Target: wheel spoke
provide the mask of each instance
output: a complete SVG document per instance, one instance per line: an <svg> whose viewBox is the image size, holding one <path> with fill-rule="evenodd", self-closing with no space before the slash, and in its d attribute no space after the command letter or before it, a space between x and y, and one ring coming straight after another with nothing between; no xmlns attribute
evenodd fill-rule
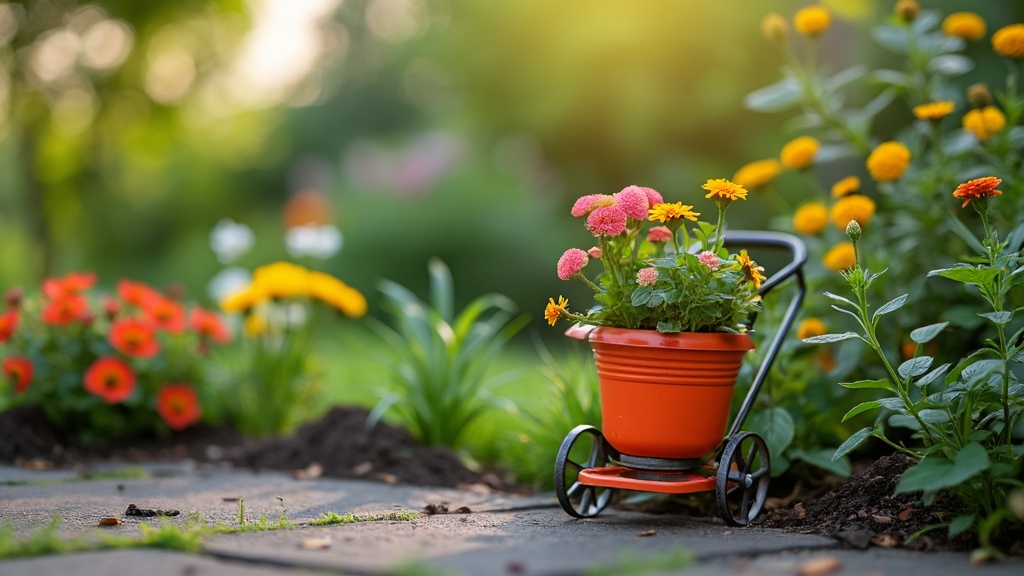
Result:
<svg viewBox="0 0 1024 576"><path fill-rule="evenodd" d="M591 501L593 498L594 491L593 487L587 487L584 491L580 503L579 508L579 512L584 515L588 514L591 503Z"/></svg>
<svg viewBox="0 0 1024 576"><path fill-rule="evenodd" d="M566 495L570 498L575 497L581 489L585 489L587 487L578 481L576 481L570 486L568 490L566 490Z"/></svg>
<svg viewBox="0 0 1024 576"><path fill-rule="evenodd" d="M763 466L755 472L750 473L750 477L755 480L760 478L769 472L769 468L767 466Z"/></svg>
<svg viewBox="0 0 1024 576"><path fill-rule="evenodd" d="M588 467L592 468L596 467L600 454L600 449L601 447L599 442L595 440L591 448L590 453L588 460Z"/></svg>
<svg viewBox="0 0 1024 576"><path fill-rule="evenodd" d="M571 460L566 460L566 465L572 467L578 472L584 469L585 467L581 464L578 463Z"/></svg>
<svg viewBox="0 0 1024 576"><path fill-rule="evenodd" d="M740 521L745 524L749 522L749 516L750 506L749 497L751 493L751 490L744 489L742 495L740 510Z"/></svg>

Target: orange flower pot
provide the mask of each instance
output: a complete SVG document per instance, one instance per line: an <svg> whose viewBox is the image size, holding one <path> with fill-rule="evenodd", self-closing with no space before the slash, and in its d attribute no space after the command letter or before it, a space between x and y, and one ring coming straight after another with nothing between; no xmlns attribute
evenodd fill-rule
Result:
<svg viewBox="0 0 1024 576"><path fill-rule="evenodd" d="M735 384L744 355L755 346L747 334L703 333L662 334L657 331L585 326L575 326L565 333L574 338L588 340L594 350L600 385L603 435L619 453L635 457L669 459L694 459L703 457L716 448L724 437Z"/></svg>

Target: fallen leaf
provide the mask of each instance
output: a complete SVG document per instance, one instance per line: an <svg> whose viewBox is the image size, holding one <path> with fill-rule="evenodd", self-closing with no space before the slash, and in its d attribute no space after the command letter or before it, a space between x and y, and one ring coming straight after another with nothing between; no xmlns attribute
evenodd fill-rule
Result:
<svg viewBox="0 0 1024 576"><path fill-rule="evenodd" d="M806 561L801 564L797 572L798 576L822 576L836 571L842 568L842 562L835 556L823 556L821 557L813 558Z"/></svg>
<svg viewBox="0 0 1024 576"><path fill-rule="evenodd" d="M916 510L912 507L908 507L900 512L898 515L899 521L907 521Z"/></svg>
<svg viewBox="0 0 1024 576"><path fill-rule="evenodd" d="M891 517L883 515L872 515L872 519L879 524L890 524L894 521Z"/></svg>
<svg viewBox="0 0 1024 576"><path fill-rule="evenodd" d="M357 465L352 468L352 473L356 476L364 476L372 472L373 468L373 464L367 461Z"/></svg>
<svg viewBox="0 0 1024 576"><path fill-rule="evenodd" d="M303 540L299 544L300 548L308 550L319 550L329 548L331 543L330 539L326 538L308 538Z"/></svg>
<svg viewBox="0 0 1024 576"><path fill-rule="evenodd" d="M802 519L806 517L806 511L802 503L797 503L794 507L794 511L798 518Z"/></svg>
<svg viewBox="0 0 1024 576"><path fill-rule="evenodd" d="M646 537L653 536L657 534L656 530L650 529L648 530L642 531L636 534L637 537Z"/></svg>
<svg viewBox="0 0 1024 576"><path fill-rule="evenodd" d="M291 470L288 473L294 478L300 480L317 479L323 474L323 468L318 462L313 462L303 469Z"/></svg>
<svg viewBox="0 0 1024 576"><path fill-rule="evenodd" d="M880 534L871 539L871 543L884 548L893 548L900 545L900 540L889 534Z"/></svg>
<svg viewBox="0 0 1024 576"><path fill-rule="evenodd" d="M99 526L115 526L120 525L124 522L121 519L112 517L107 517L105 518L101 518L98 523Z"/></svg>

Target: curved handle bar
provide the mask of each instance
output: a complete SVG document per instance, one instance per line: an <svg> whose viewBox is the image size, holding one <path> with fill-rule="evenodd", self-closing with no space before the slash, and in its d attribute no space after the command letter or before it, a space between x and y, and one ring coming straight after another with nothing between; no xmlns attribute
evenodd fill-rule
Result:
<svg viewBox="0 0 1024 576"><path fill-rule="evenodd" d="M778 232L740 230L726 232L724 240L726 245L740 245L744 247L788 248L792 256L791 262L763 282L759 290L759 294L763 295L799 270L807 260L807 249L802 240L791 234Z"/></svg>

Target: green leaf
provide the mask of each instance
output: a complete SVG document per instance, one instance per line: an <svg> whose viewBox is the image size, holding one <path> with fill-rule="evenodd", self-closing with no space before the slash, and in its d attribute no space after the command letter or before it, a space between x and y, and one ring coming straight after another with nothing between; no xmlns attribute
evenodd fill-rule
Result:
<svg viewBox="0 0 1024 576"><path fill-rule="evenodd" d="M997 312L980 313L977 315L988 319L1000 326L1005 325L1012 320L1013 312L1009 311L999 311Z"/></svg>
<svg viewBox="0 0 1024 576"><path fill-rule="evenodd" d="M875 409L882 406L882 402L878 400L874 400L861 403L849 410L843 417L841 421L843 422L856 415L866 411Z"/></svg>
<svg viewBox="0 0 1024 576"><path fill-rule="evenodd" d="M922 356L920 357L912 358L902 363L897 370L899 374L902 378L912 378L923 374L928 371L933 361L932 356Z"/></svg>
<svg viewBox="0 0 1024 576"><path fill-rule="evenodd" d="M952 538L970 529L974 524L976 516L973 514L968 515L962 515L957 517L950 522L948 529L948 536Z"/></svg>
<svg viewBox="0 0 1024 576"><path fill-rule="evenodd" d="M949 324L949 322L942 322L918 328L914 330L910 333L911 340L917 343L922 344L929 342L944 330Z"/></svg>
<svg viewBox="0 0 1024 576"><path fill-rule="evenodd" d="M882 306L873 314L872 319L873 323L875 318L894 311L902 307L905 303L908 297L906 293L891 300Z"/></svg>
<svg viewBox="0 0 1024 576"><path fill-rule="evenodd" d="M952 365L949 363L945 363L929 373L915 382L916 386L922 387L926 386L944 375Z"/></svg>
<svg viewBox="0 0 1024 576"><path fill-rule="evenodd" d="M869 76L869 80L875 83L882 84L904 88L908 85L908 77L906 73L900 71L887 69L880 69L872 72Z"/></svg>
<svg viewBox="0 0 1024 576"><path fill-rule="evenodd" d="M673 321L669 322L665 321L658 321L656 328L659 333L677 333L681 331L681 325L679 321Z"/></svg>
<svg viewBox="0 0 1024 576"><path fill-rule="evenodd" d="M830 343L837 342L854 338L859 338L859 335L853 332L847 332L840 334L828 334L810 337L802 340L805 343L819 344L822 343Z"/></svg>
<svg viewBox="0 0 1024 576"><path fill-rule="evenodd" d="M930 455L904 472L895 491L896 494L907 492L921 491L932 492L960 485L988 469L990 465L989 457L983 446L976 442L970 442L960 452L952 463L942 456Z"/></svg>
<svg viewBox="0 0 1024 576"><path fill-rule="evenodd" d="M955 76L964 74L973 69L974 65L971 59L960 55L952 54L947 54L934 57L928 64L928 69L934 72L947 76Z"/></svg>
<svg viewBox="0 0 1024 576"><path fill-rule="evenodd" d="M867 438L871 436L873 432L872 428L862 428L851 436L838 447L832 457L833 461L838 460L861 445Z"/></svg>
<svg viewBox="0 0 1024 576"><path fill-rule="evenodd" d="M780 407L772 407L766 410L761 410L753 414L748 421L749 428L763 437L768 448L770 456L774 460L777 455L782 455L792 442L795 432L795 424L788 411Z"/></svg>
<svg viewBox="0 0 1024 576"><path fill-rule="evenodd" d="M896 54L907 54L907 34L902 29L886 25L873 27L870 32L876 42L884 48Z"/></svg>
<svg viewBox="0 0 1024 576"><path fill-rule="evenodd" d="M647 305L654 293L652 286L643 286L636 289L631 296L631 304L637 307Z"/></svg>
<svg viewBox="0 0 1024 576"><path fill-rule="evenodd" d="M794 449L790 451L790 455L795 459L801 460L825 471L844 478L849 476L852 470L851 464L848 458L844 457L834 460L832 457L835 451L829 448L817 449L819 450L808 451L801 449Z"/></svg>
<svg viewBox="0 0 1024 576"><path fill-rule="evenodd" d="M886 379L879 379L877 380L862 380L854 382L840 383L839 385L845 388L852 389L881 389L896 393L895 387Z"/></svg>
<svg viewBox="0 0 1024 576"><path fill-rule="evenodd" d="M1000 271L998 269L986 268L976 268L968 266L956 266L951 268L933 270L928 273L929 277L938 275L945 278L964 283L982 284L990 282L999 275Z"/></svg>
<svg viewBox="0 0 1024 576"><path fill-rule="evenodd" d="M933 424L949 422L951 419L949 414L946 410L936 409L923 409L918 414L919 418L927 424Z"/></svg>
<svg viewBox="0 0 1024 576"><path fill-rule="evenodd" d="M758 112L779 112L793 107L801 101L802 93L799 83L792 77L784 77L780 81L748 93L743 99L743 103L746 108Z"/></svg>
<svg viewBox="0 0 1024 576"><path fill-rule="evenodd" d="M850 300L846 298L830 292L824 290L824 295L829 298L843 303L853 307L858 308L857 304Z"/></svg>

